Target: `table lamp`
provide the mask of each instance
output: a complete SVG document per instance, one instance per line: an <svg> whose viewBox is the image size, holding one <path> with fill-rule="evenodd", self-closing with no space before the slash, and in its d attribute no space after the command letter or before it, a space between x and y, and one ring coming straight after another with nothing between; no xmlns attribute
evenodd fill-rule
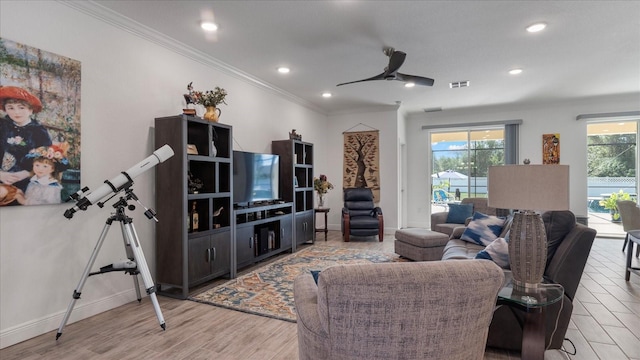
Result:
<svg viewBox="0 0 640 360"><path fill-rule="evenodd" d="M547 241L545 228L540 214L533 211L569 210L569 165L506 165L489 167L488 178L488 206L496 208L519 210L514 215L509 238L509 260L512 273L514 289L525 290L538 287L542 281L546 265L547 253Z"/></svg>

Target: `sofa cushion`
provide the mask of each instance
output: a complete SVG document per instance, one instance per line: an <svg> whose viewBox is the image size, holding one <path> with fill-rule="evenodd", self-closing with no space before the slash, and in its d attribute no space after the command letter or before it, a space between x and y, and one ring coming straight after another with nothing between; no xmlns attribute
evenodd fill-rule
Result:
<svg viewBox="0 0 640 360"><path fill-rule="evenodd" d="M462 240L473 242L479 245L486 246L496 239L500 235L505 224L505 218L501 218L496 216L492 216L477 212L473 214L473 218L465 230L460 238Z"/></svg>
<svg viewBox="0 0 640 360"><path fill-rule="evenodd" d="M486 247L474 243L458 239L450 239L443 251L442 260L456 260L460 259L463 260L469 259L473 259L479 251L483 250Z"/></svg>
<svg viewBox="0 0 640 360"><path fill-rule="evenodd" d="M547 240L547 266L553 257L558 247L567 235L576 225L576 219L574 214L570 211L549 211L542 214L542 218L546 230Z"/></svg>
<svg viewBox="0 0 640 360"><path fill-rule="evenodd" d="M446 223L464 224L467 218L471 217L473 214L473 204L449 204L449 209L446 221Z"/></svg>

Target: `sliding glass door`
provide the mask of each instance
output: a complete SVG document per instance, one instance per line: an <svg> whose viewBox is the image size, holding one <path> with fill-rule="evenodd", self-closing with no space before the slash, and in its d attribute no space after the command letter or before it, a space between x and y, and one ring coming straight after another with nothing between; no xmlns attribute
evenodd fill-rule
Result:
<svg viewBox="0 0 640 360"><path fill-rule="evenodd" d="M446 131L435 131L430 132L431 154L431 185L434 195L434 202L456 201L468 197L487 197L487 178L488 166L505 164L505 145L504 126L487 128Z"/></svg>
<svg viewBox="0 0 640 360"><path fill-rule="evenodd" d="M588 179L587 177L589 226L597 230L600 236L610 236L621 237L625 234L620 221L611 211L603 200L610 198L612 194L625 198L637 199L638 187L638 152L637 143L640 121L636 120L614 121L597 120L587 123L587 163Z"/></svg>

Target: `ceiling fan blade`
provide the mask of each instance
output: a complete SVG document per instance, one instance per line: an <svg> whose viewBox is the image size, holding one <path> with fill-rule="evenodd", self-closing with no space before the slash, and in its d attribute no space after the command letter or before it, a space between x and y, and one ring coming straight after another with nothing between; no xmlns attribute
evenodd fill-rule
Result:
<svg viewBox="0 0 640 360"><path fill-rule="evenodd" d="M350 84L361 82L377 80L384 80L385 78L385 73L383 73L373 77L365 79L354 81L342 83L335 85L338 86Z"/></svg>
<svg viewBox="0 0 640 360"><path fill-rule="evenodd" d="M398 80L406 82L412 82L416 84L416 85L429 86L433 86L434 82L434 80L433 79L424 77L404 74L400 73L396 73L396 80Z"/></svg>
<svg viewBox="0 0 640 360"><path fill-rule="evenodd" d="M390 57L388 66L385 72L387 74L392 74L396 72L402 65L404 62L407 54L401 51L394 51Z"/></svg>

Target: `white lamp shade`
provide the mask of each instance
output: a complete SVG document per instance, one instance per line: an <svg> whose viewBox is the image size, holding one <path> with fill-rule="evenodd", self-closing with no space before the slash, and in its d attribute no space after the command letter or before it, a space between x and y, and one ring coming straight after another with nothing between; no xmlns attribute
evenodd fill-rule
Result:
<svg viewBox="0 0 640 360"><path fill-rule="evenodd" d="M496 208L509 209L550 211L548 210L569 210L569 165L505 165L489 167L488 178L488 206Z"/></svg>

